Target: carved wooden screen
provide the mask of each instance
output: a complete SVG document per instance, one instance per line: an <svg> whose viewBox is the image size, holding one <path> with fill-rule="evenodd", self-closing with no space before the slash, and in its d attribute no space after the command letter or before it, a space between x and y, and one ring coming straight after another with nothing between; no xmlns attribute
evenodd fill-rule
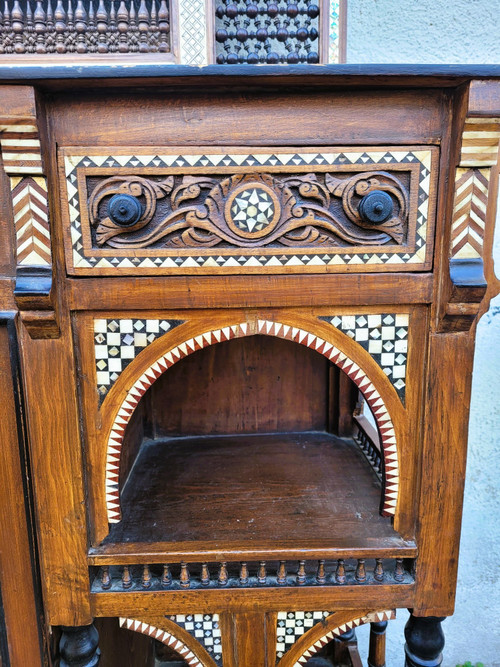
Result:
<svg viewBox="0 0 500 667"><path fill-rule="evenodd" d="M342 0L268 0L264 3L250 0L5 0L0 9L0 57L41 56L61 56L80 59L87 56L104 58L111 53L129 59L151 53L156 61L201 66L214 62L221 64L304 64L338 62L341 47Z"/></svg>

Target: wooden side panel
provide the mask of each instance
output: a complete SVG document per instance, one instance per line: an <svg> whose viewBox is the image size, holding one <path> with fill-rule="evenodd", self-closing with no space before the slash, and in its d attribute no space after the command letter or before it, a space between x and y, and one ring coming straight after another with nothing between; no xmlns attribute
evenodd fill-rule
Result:
<svg viewBox="0 0 500 667"><path fill-rule="evenodd" d="M16 417L15 392L16 378L13 378L10 359L11 347L9 335L16 335L12 320L9 326L0 325L0 508L0 572L1 594L6 631L6 639L8 646L2 647L5 651L0 650L0 665L5 659L5 667L9 664L14 667L24 665L34 667L42 665L42 648L38 625L39 621L36 599L36 583L34 577L33 550L34 546L30 533L25 497L23 491L23 477L26 473L20 458L19 438L22 434L21 426Z"/></svg>
<svg viewBox="0 0 500 667"><path fill-rule="evenodd" d="M302 346L267 336L256 336L215 345L188 357L165 374L151 387L155 438L170 435L193 435L235 433L281 432L309 430L327 430L327 380L329 363L324 357Z"/></svg>
<svg viewBox="0 0 500 667"><path fill-rule="evenodd" d="M86 561L87 538L84 489L75 376L76 367L68 320L61 339L43 340L32 340L23 327L21 333L29 431L32 450L32 467L35 491L45 608L48 622L53 625L83 625L91 622Z"/></svg>
<svg viewBox="0 0 500 667"><path fill-rule="evenodd" d="M266 617L264 613L254 612L236 614L233 618L233 660L228 660L229 667L267 667L268 663L267 658L267 643L268 639L266 628Z"/></svg>
<svg viewBox="0 0 500 667"><path fill-rule="evenodd" d="M424 417L424 437L422 457L422 471L417 542L419 550L415 615L447 616L453 614L458 560L466 460L468 419L473 358L473 337L466 333L431 334L429 348L429 366Z"/></svg>

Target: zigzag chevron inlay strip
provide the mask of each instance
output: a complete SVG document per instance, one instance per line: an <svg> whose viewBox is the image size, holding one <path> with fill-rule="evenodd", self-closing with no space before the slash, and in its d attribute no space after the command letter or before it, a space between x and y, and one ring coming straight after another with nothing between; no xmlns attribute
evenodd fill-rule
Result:
<svg viewBox="0 0 500 667"><path fill-rule="evenodd" d="M44 177L11 177L11 184L16 240L17 264L23 266L51 266L51 259L50 234L48 216L47 185Z"/></svg>
<svg viewBox="0 0 500 667"><path fill-rule="evenodd" d="M301 667L324 646L336 637L339 637L349 630L364 624L374 622L379 622L391 620L397 616L395 610L384 610L386 611L374 612L366 615L343 624L338 627L331 630L318 640L301 655L293 667Z"/></svg>
<svg viewBox="0 0 500 667"><path fill-rule="evenodd" d="M138 378L128 392L117 413L108 439L105 478L105 493L108 523L117 523L121 520L119 477L121 451L126 427L141 398L158 377L181 359L198 350L213 344L258 333L286 339L306 346L323 355L347 374L352 381L358 386L370 408L378 425L385 466L385 487L382 513L387 516L395 514L397 504L399 487L399 464L395 429L388 411L380 394L365 372L351 359L329 342L305 330L280 323L266 320L258 320L256 327L245 322L202 333L178 345L161 357Z"/></svg>
<svg viewBox="0 0 500 667"><path fill-rule="evenodd" d="M170 633L138 620L126 618L120 618L119 623L121 627L150 636L168 646L172 647L182 658L187 664L193 667L203 667L203 664L197 656L182 642Z"/></svg>
<svg viewBox="0 0 500 667"><path fill-rule="evenodd" d="M480 258L482 255L489 187L490 169L474 169L458 168L456 172L455 191L455 197L451 236L451 256L455 259L463 259Z"/></svg>
<svg viewBox="0 0 500 667"><path fill-rule="evenodd" d="M465 123L462 139L462 146L460 162L460 166L465 167L490 167L496 164L497 160L500 140L500 118L468 118Z"/></svg>

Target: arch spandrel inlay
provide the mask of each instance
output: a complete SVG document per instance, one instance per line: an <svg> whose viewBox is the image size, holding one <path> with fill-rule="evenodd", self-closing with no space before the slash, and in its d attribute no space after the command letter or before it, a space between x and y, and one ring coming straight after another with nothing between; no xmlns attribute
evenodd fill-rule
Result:
<svg viewBox="0 0 500 667"><path fill-rule="evenodd" d="M121 520L119 473L121 453L126 427L141 398L158 377L181 359L207 346L236 338L259 334L274 336L302 344L320 353L346 373L362 392L375 418L379 430L384 459L385 475L385 487L383 496L382 515L395 516L399 489L399 473L398 450L394 425L383 398L365 370L349 356L326 339L301 327L265 319L260 319L255 321L243 322L203 332L190 338L170 349L147 368L133 384L115 414L107 442L105 478L105 499L108 524L116 523ZM365 351L360 348L361 353L369 357Z"/></svg>

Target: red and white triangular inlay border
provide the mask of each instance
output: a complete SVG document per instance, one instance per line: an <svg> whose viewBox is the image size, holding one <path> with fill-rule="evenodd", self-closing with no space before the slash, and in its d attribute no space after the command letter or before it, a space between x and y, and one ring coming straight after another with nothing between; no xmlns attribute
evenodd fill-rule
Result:
<svg viewBox="0 0 500 667"><path fill-rule="evenodd" d="M384 402L379 393L363 369L333 345L318 336L300 328L266 320L258 320L256 330L246 322L209 331L189 339L170 350L151 365L135 382L129 391L119 410L112 426L108 441L105 481L105 495L108 519L108 523L118 523L121 518L119 492L119 466L121 451L125 429L137 405L144 394L159 376L184 357L198 350L213 344L257 333L275 336L302 344L325 356L347 374L359 388L373 413L379 429L385 465L385 486L382 513L387 516L395 514L397 504L399 487L399 469L396 437L393 424Z"/></svg>
<svg viewBox="0 0 500 667"><path fill-rule="evenodd" d="M370 622L380 622L394 619L397 616L395 610L384 610L370 613L365 616L347 622L331 630L322 637L314 642L298 659L295 663L293 667L301 667L325 645L334 639L334 637L339 637L351 629Z"/></svg>
<svg viewBox="0 0 500 667"><path fill-rule="evenodd" d="M150 636L168 646L171 646L182 658L188 665L195 667L203 667L203 664L197 656L180 640L170 633L138 620L126 618L120 618L119 623L121 627Z"/></svg>

